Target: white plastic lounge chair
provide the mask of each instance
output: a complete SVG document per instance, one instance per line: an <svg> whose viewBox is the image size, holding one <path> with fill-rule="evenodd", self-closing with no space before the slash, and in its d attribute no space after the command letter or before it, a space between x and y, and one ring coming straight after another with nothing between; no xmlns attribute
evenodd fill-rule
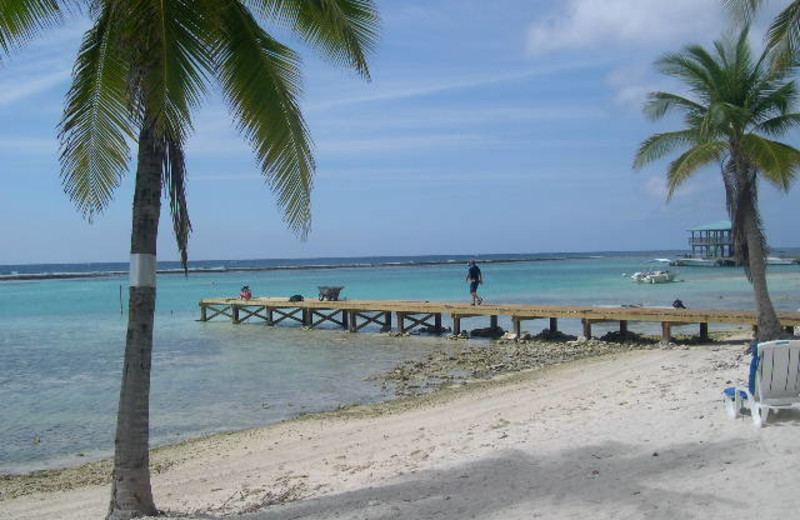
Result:
<svg viewBox="0 0 800 520"><path fill-rule="evenodd" d="M738 417L743 408L749 409L755 425L760 428L765 423L770 410L777 412L781 409L791 408L800 403L800 340L762 342L753 346L753 359L750 370L749 387L745 389L739 388L727 388L724 392L726 410L731 417Z"/></svg>

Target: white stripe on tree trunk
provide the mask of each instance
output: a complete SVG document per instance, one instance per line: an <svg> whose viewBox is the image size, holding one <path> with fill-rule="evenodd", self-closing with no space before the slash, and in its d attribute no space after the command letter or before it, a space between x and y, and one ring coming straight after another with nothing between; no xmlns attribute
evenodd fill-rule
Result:
<svg viewBox="0 0 800 520"><path fill-rule="evenodd" d="M131 254L130 263L130 269L129 273L130 281L129 285L132 287L156 287L156 255L150 254Z"/></svg>

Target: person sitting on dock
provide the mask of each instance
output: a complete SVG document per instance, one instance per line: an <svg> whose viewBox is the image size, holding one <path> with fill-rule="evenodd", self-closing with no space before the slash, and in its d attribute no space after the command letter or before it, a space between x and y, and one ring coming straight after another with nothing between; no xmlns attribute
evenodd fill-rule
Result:
<svg viewBox="0 0 800 520"><path fill-rule="evenodd" d="M672 304L673 308L678 309L685 309L687 308L683 302L679 299L675 299L673 303Z"/></svg>
<svg viewBox="0 0 800 520"><path fill-rule="evenodd" d="M470 260L468 272L465 280L470 282L470 291L472 298L472 305L479 305L484 301L477 293L478 286L483 283L483 278L481 270L476 264L475 260Z"/></svg>
<svg viewBox="0 0 800 520"><path fill-rule="evenodd" d="M249 286L246 285L242 287L240 294L240 298L246 300L250 300L252 297L252 293L249 287Z"/></svg>

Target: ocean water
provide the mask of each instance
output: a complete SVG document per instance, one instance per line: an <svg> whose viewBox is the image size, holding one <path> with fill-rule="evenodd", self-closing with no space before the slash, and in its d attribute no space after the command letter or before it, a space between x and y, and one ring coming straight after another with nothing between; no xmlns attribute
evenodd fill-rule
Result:
<svg viewBox="0 0 800 520"><path fill-rule="evenodd" d="M151 441L154 447L208 434L268 424L300 414L334 409L345 404L391 399L391 389L384 388L367 377L451 343L438 337L395 338L366 331L355 335L333 329L304 330L295 325L268 327L261 323L233 325L227 320L198 323L200 298L237 296L241 285L250 285L256 296L316 295L318 285L343 285L342 297L353 299L413 299L437 301L469 301L464 257L385 258L199 262L192 265L205 272L159 275L151 402ZM119 274L101 277L70 279L4 280L0 290L0 474L74 465L111 454L127 316L127 278ZM632 304L669 305L676 297L695 308L754 309L752 291L740 268L678 268L680 283L638 286L627 278L648 259L674 256L674 252L572 254L568 255L538 255L539 261L484 264L482 294L488 302L507 303L604 305ZM800 309L800 266L769 266L769 282L774 305L780 310ZM38 266L0 266L0 275L78 272L122 272L124 263ZM257 271L221 271L219 267L325 265L327 267ZM464 328L488 326L484 317L465 320ZM562 319L561 330L576 333L581 325ZM630 324L633 331L655 332L655 325ZM337 265L388 264L380 267L328 268ZM525 323L535 333L547 325L538 321ZM800 251L790 249L781 256L800 256ZM495 260L516 255L491 255Z"/></svg>

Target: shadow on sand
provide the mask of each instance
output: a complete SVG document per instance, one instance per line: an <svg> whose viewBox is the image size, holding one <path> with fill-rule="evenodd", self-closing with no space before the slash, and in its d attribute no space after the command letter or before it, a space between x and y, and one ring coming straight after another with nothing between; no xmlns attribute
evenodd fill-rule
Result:
<svg viewBox="0 0 800 520"><path fill-rule="evenodd" d="M745 496L740 499L720 498L715 489L695 489L691 491L674 491L658 483L668 481L672 489L684 477L691 482L693 473L723 472L731 468L730 454L753 447L744 441L677 445L662 453L644 452L641 447L612 442L574 448L560 453L557 457L536 457L518 450L506 450L496 455L442 470L421 471L396 478L392 483L270 507L259 512L233 517L242 520L355 519L385 520L398 519L535 518L539 510L549 518L562 503L569 518L638 518L659 519L694 518L710 505L734 512L747 508Z"/></svg>

